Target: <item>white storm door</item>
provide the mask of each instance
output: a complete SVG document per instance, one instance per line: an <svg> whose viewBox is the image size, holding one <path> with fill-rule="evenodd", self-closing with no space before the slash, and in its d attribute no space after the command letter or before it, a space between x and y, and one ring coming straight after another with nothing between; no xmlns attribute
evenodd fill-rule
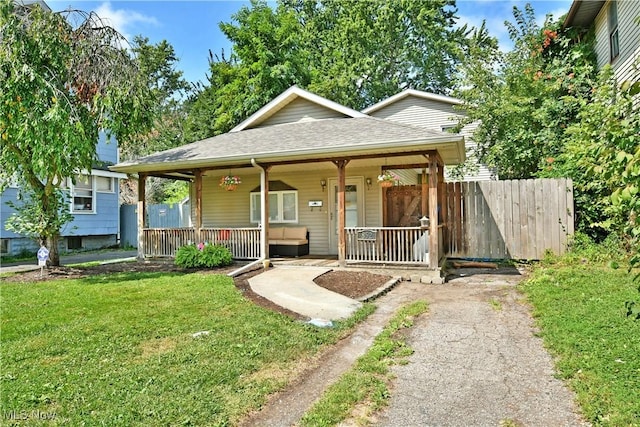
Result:
<svg viewBox="0 0 640 427"><path fill-rule="evenodd" d="M345 227L351 227L364 226L364 198L363 187L364 181L362 177L345 178ZM337 197L338 191L336 178L332 178L328 180L329 195L329 253L334 255L338 253L338 204Z"/></svg>

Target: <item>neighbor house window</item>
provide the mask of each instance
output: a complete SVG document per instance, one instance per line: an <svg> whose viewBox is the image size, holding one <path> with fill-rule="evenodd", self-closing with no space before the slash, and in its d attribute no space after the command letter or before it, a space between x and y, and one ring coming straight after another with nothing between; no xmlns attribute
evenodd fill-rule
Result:
<svg viewBox="0 0 640 427"><path fill-rule="evenodd" d="M0 253L3 254L8 254L9 252L9 239L0 239Z"/></svg>
<svg viewBox="0 0 640 427"><path fill-rule="evenodd" d="M609 31L610 53L610 60L612 61L619 56L619 39L618 26L617 5L617 1L611 1L609 5L608 16Z"/></svg>
<svg viewBox="0 0 640 427"><path fill-rule="evenodd" d="M298 223L298 194L296 190L289 191L275 191L269 192L269 222L276 223ZM251 193L250 200L251 223L261 223L261 202L260 193Z"/></svg>
<svg viewBox="0 0 640 427"><path fill-rule="evenodd" d="M96 191L100 192L104 192L113 193L114 191L113 178L109 177L99 176L95 176L96 186Z"/></svg>
<svg viewBox="0 0 640 427"><path fill-rule="evenodd" d="M72 212L79 213L93 213L95 204L94 195L94 181L92 176L86 175L80 175L76 177L75 183L71 186L72 190Z"/></svg>

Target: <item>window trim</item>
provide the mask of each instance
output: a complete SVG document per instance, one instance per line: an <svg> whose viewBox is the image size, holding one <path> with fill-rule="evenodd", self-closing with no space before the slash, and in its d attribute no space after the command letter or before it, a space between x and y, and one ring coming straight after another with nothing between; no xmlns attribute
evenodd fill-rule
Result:
<svg viewBox="0 0 640 427"><path fill-rule="evenodd" d="M299 220L299 207L298 190L282 190L280 191L269 191L268 196L275 195L277 196L277 211L278 215L276 220L269 219L269 223L280 224L297 224ZM284 212L284 194L293 194L295 198L295 218L292 220L286 220L283 218ZM253 224L259 224L263 221L261 217L255 218L253 216L256 206L256 201L261 202L260 196L261 192L250 192L250 222Z"/></svg>
<svg viewBox="0 0 640 427"><path fill-rule="evenodd" d="M618 13L617 8L617 4L616 0L613 0L609 3L607 16L608 18L609 44L610 58L610 64L618 58L620 54L619 31Z"/></svg>
<svg viewBox="0 0 640 427"><path fill-rule="evenodd" d="M95 180L93 175L82 174L77 176L77 177L85 176L89 178L91 185L91 200L92 198L91 206L91 210L76 210L75 207L76 190L76 186L70 179L70 186L69 184L70 194L70 212L75 215L78 214L96 214L96 185Z"/></svg>

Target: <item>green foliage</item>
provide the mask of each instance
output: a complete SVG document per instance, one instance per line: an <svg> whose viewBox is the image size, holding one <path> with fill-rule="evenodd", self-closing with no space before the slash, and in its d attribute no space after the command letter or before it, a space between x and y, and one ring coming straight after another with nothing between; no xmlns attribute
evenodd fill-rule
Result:
<svg viewBox="0 0 640 427"><path fill-rule="evenodd" d="M412 327L414 318L427 311L427 303L423 301L417 301L400 309L394 316L383 330L374 340L373 344L366 353L357 360L355 366L346 373L324 393L320 399L301 419L301 426L331 426L338 425L348 417L356 405L366 404L372 410L377 410L384 406L390 397L390 393L387 384L390 378L390 367L412 354L413 350L407 345L405 338L398 338L398 331Z"/></svg>
<svg viewBox="0 0 640 427"><path fill-rule="evenodd" d="M583 100L578 121L567 130L570 139L565 153L561 159L562 163L573 165L575 188L588 197L581 210L587 212L598 211L590 218L592 226L607 231L621 233L629 240L633 253L632 263L638 264L640 221L638 214L640 207L639 181L640 177L640 115L637 110L637 95L640 90L640 73L637 69L632 79L635 83L625 82L619 85L608 66L602 70L590 101Z"/></svg>
<svg viewBox="0 0 640 427"><path fill-rule="evenodd" d="M185 268L212 268L230 265L233 263L232 255L229 249L223 246L199 243L199 245L185 245L178 249L175 259L175 264L180 267Z"/></svg>
<svg viewBox="0 0 640 427"><path fill-rule="evenodd" d="M563 29L560 22L547 19L542 29L537 25L533 9L528 3L523 10L514 7L514 23L505 22L515 49L503 55L498 52L497 47L482 27L471 36L467 54L460 68L458 85L461 89L455 93L465 102L462 109L468 116L464 123L479 121L480 125L474 133L474 140L478 145L477 158L495 169L502 179L518 179L552 175L552 166L556 159L564 150L565 140L564 132L566 127L573 123L581 105L579 100L589 100L595 68L595 56L590 37L577 38L573 29Z"/></svg>
<svg viewBox="0 0 640 427"><path fill-rule="evenodd" d="M360 109L407 88L443 93L449 89L455 65L460 55L460 44L464 31L454 28L454 2L449 0L430 1L400 0L391 2L380 0L357 2L345 0L280 0L274 9L266 1L252 0L250 7L242 7L233 17L233 22L220 24L221 29L233 45L233 54L210 55L210 73L208 85L200 88L200 93L190 101L187 128L188 139L200 139L226 132L294 84L347 106Z"/></svg>
<svg viewBox="0 0 640 427"><path fill-rule="evenodd" d="M72 178L83 170L90 170L96 159L96 145L99 130L104 129L121 140L126 140L133 134L149 125L147 102L149 98L146 89L136 72L136 62L120 44L123 40L122 36L99 20L97 16L76 11L53 13L41 9L38 5L27 7L10 0L0 0L0 106L0 164L0 192L11 180L16 180L33 207L25 207L29 219L37 219L37 223L27 226L22 219L20 227L40 230L46 237L52 264L58 265L57 241L61 226L70 217L60 216L61 204L59 191L67 178ZM74 21L73 26L67 18Z"/></svg>
<svg viewBox="0 0 640 427"><path fill-rule="evenodd" d="M19 284L3 283L0 310L2 329L0 348L2 371L0 375L0 405L3 409L28 412L56 413L56 418L46 425L238 425L241 418L249 412L258 410L270 394L282 389L292 377L298 366L325 346L334 343L346 333L340 328L318 329L257 306L244 298L234 285L232 279L223 275L191 274L124 273L94 276L84 279ZM209 330L209 335L193 338L192 333Z"/></svg>
<svg viewBox="0 0 640 427"><path fill-rule="evenodd" d="M612 270L600 264L584 263L578 265L563 263L535 269L522 287L533 307L536 319L545 343L554 356L559 373L576 393L578 402L586 421L599 426L630 426L638 424L640 410L640 357L640 340L640 322L627 318L624 303L638 297L638 293L631 276L625 270Z"/></svg>

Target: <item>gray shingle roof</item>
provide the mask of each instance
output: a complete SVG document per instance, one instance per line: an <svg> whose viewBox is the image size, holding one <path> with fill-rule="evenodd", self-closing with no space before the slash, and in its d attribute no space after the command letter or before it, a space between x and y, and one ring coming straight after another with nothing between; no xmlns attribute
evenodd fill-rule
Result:
<svg viewBox="0 0 640 427"><path fill-rule="evenodd" d="M118 164L112 168L117 171L128 172L175 169L181 167L201 167L218 165L247 163L252 157L263 162L301 158L310 159L355 152L385 152L396 151L403 146L415 144L426 149L425 144L440 148L444 144L450 145L460 158L453 159L450 154L445 164L464 160L463 138L461 136L370 117L357 118L310 120L232 132L216 136L176 148ZM456 146L462 144L462 154Z"/></svg>

